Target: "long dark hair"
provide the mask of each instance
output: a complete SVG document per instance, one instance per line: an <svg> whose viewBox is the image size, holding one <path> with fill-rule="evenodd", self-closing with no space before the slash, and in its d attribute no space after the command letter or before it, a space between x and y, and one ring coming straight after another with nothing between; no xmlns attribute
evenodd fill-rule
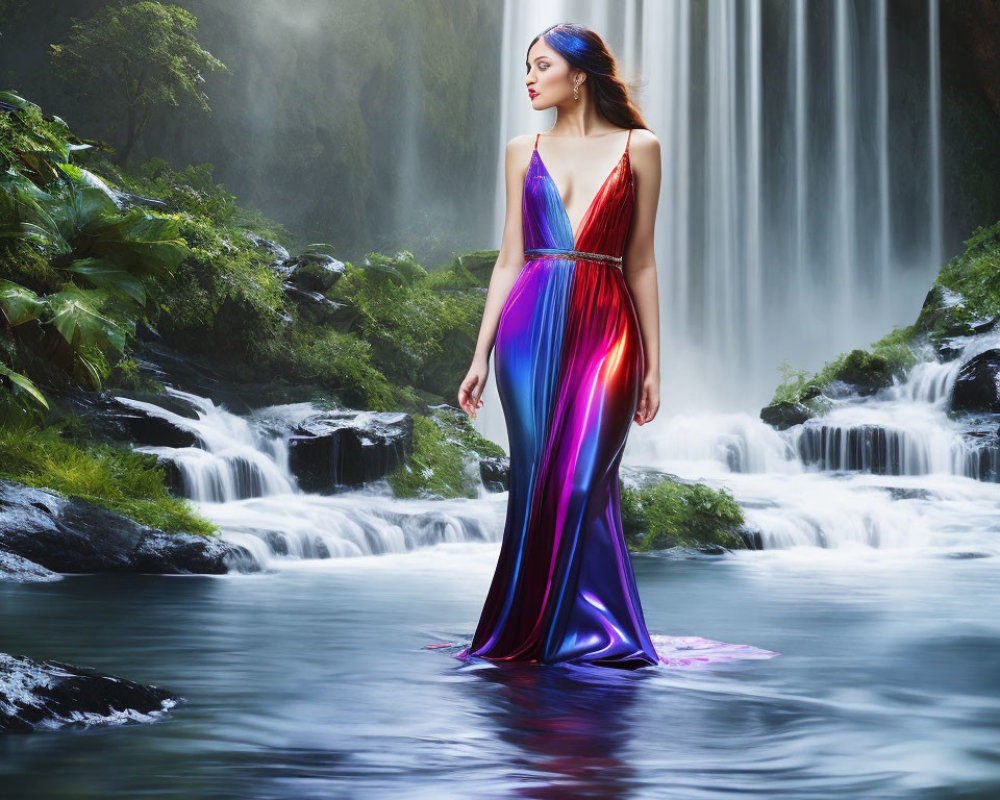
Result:
<svg viewBox="0 0 1000 800"><path fill-rule="evenodd" d="M613 123L623 128L647 128L641 113L630 97L628 88L618 75L617 62L600 36L588 27L570 22L564 22L549 27L534 37L528 47L528 52L541 37L574 68L582 70L588 75L583 88L589 91L599 113Z"/></svg>

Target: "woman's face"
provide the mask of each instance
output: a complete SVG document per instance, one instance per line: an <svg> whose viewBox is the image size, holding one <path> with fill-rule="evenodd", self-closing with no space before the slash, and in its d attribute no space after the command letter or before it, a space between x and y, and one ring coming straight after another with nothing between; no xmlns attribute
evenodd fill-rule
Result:
<svg viewBox="0 0 1000 800"><path fill-rule="evenodd" d="M536 110L540 110L558 105L573 98L573 79L579 81L582 92L585 75L582 70L574 70L566 60L548 45L543 37L533 44L528 53L526 82L532 107Z"/></svg>

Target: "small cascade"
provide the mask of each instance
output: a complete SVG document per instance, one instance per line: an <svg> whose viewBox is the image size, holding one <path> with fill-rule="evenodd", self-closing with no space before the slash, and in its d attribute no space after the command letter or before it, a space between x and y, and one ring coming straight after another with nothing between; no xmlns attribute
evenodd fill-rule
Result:
<svg viewBox="0 0 1000 800"><path fill-rule="evenodd" d="M496 541L503 527L506 494L470 500L399 500L384 494L352 492L330 497L304 494L281 498L279 502L264 498L221 504L202 504L200 510L223 528L226 540L247 552L256 564L266 567L282 560L309 560L379 555L405 552L442 543L481 542Z"/></svg>
<svg viewBox="0 0 1000 800"><path fill-rule="evenodd" d="M229 412L209 399L168 387L168 395L188 402L196 411L199 417L193 419L155 404L119 396L116 401L195 436L196 445L187 447L145 446L135 449L155 455L176 467L182 480L184 497L201 502L228 502L247 498L287 494L297 491L295 478L288 471L288 450L282 437L254 419L240 417Z"/></svg>
<svg viewBox="0 0 1000 800"><path fill-rule="evenodd" d="M503 527L505 495L491 496L484 488L478 501L397 500L385 480L368 482L361 489L328 495L304 492L290 467L289 441L321 416L325 419L348 416L347 412L324 412L310 403L278 405L258 409L243 418L197 394L167 387L168 396L180 407L176 411L151 402L116 396L117 403L176 430L182 446L151 445L134 448L152 454L176 470L183 495L193 501L203 515L218 524L226 541L244 555L241 569L248 571L273 566L284 560L311 560L397 553L445 542L496 541ZM384 432L382 421L372 412L352 413L352 419L376 432ZM385 461L377 452L369 455L373 462ZM190 408L194 417L179 412ZM386 415L393 422L400 415Z"/></svg>
<svg viewBox="0 0 1000 800"><path fill-rule="evenodd" d="M989 482L1000 482L1000 422L996 415L950 415L954 390L964 364L980 354L1000 347L1000 334L988 334L958 342L956 358L946 362L927 360L911 369L903 382L896 382L869 399L852 395L834 400L830 413L791 429L791 444L805 466L827 470L848 470L890 475L914 475L941 474L961 476Z"/></svg>

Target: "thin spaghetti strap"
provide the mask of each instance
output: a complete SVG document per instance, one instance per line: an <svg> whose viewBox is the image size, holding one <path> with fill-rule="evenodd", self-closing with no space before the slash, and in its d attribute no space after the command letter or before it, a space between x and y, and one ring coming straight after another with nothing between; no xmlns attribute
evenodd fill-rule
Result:
<svg viewBox="0 0 1000 800"><path fill-rule="evenodd" d="M626 155L629 151L629 147L631 136L632 130L634 129L630 128L629 127L628 137L627 135L626 150L625 148Z"/></svg>
<svg viewBox="0 0 1000 800"><path fill-rule="evenodd" d="M534 149L537 150L538 139L540 135L540 132L538 132L537 134L536 132L536 137L534 145Z"/></svg>

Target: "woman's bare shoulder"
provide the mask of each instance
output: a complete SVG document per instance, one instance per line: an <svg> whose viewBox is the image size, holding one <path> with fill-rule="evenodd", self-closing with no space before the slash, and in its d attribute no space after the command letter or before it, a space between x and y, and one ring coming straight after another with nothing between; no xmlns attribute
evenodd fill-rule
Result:
<svg viewBox="0 0 1000 800"><path fill-rule="evenodd" d="M659 139L653 132L645 128L633 128L630 142L630 148L637 146L644 150L659 150Z"/></svg>
<svg viewBox="0 0 1000 800"><path fill-rule="evenodd" d="M660 144L659 140L653 132L644 128L634 128L632 132L629 149L631 154L631 161L633 172L638 175L652 174L659 170L661 161Z"/></svg>
<svg viewBox="0 0 1000 800"><path fill-rule="evenodd" d="M522 155L534 149L535 133L517 135L507 141L506 148L506 152L513 156L517 156Z"/></svg>

